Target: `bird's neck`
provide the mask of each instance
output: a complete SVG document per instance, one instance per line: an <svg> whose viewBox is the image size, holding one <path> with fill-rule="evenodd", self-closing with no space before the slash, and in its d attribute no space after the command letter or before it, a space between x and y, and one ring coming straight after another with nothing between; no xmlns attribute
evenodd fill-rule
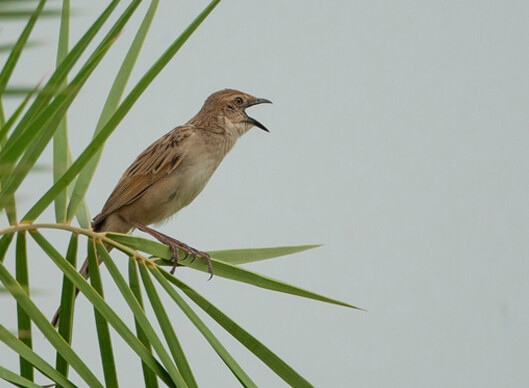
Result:
<svg viewBox="0 0 529 388"><path fill-rule="evenodd" d="M232 136L236 138L236 139L240 137L246 133L253 126L247 122L242 122L234 123L227 118L223 116L223 125L224 129L229 136Z"/></svg>
<svg viewBox="0 0 529 388"><path fill-rule="evenodd" d="M217 134L224 135L231 138L233 137L235 141L251 129L252 125L247 122L239 122L235 123L230 120L223 114L214 115L209 112L201 110L197 115L190 120L188 124L192 125L197 128Z"/></svg>

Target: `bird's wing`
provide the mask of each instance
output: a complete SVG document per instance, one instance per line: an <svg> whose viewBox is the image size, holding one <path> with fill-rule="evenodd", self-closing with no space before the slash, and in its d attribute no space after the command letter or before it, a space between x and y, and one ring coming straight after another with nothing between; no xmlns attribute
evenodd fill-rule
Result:
<svg viewBox="0 0 529 388"><path fill-rule="evenodd" d="M95 217L93 221L93 225L97 225L101 222L109 215L122 207L132 203L142 196L147 189L154 184L174 171L184 158L187 147L185 145L186 141L193 132L192 127L186 126L182 126L174 129L159 139L142 152L124 173L117 185L106 202L100 214Z"/></svg>

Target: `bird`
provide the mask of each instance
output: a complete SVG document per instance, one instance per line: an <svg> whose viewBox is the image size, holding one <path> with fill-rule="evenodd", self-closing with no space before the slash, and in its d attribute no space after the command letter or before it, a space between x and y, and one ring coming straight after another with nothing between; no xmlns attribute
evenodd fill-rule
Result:
<svg viewBox="0 0 529 388"><path fill-rule="evenodd" d="M177 127L162 136L143 151L134 161L123 174L98 215L93 219L91 227L96 232L128 233L136 228L150 235L171 248L173 265L171 271L173 275L178 262L178 252L182 251L185 255L184 259L190 255L195 259L198 255L206 259L211 279L213 271L209 254L194 248L174 238L150 228L148 225L160 223L190 204L201 192L224 158L233 147L239 138L255 126L269 133L269 129L246 113L246 108L265 103L272 103L268 99L256 97L234 89L224 89L211 94L205 101L199 112L185 124ZM83 264L79 272L86 280L89 276L88 258ZM59 309L52 320L53 327L57 326L59 318Z"/></svg>

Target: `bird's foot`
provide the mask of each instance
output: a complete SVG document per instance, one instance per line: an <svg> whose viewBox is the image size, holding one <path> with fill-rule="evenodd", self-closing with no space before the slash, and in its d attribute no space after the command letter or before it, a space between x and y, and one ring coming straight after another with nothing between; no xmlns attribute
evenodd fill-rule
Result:
<svg viewBox="0 0 529 388"><path fill-rule="evenodd" d="M178 263L178 251L182 251L185 255L182 261L187 259L191 255L191 264L195 261L197 256L203 257L207 262L208 267L208 271L210 274L210 279L212 278L213 274L212 266L210 256L207 252L200 251L180 241L168 236L163 235L167 238L163 241L159 240L161 242L167 245L171 248L172 252L173 267L170 271L171 274L174 274L176 268Z"/></svg>
<svg viewBox="0 0 529 388"><path fill-rule="evenodd" d="M206 252L195 249L184 243L144 225L137 221L127 217L125 220L144 232L149 234L162 243L167 245L171 248L173 265L170 271L173 275L178 264L178 252L182 251L185 255L182 260L186 260L188 256L192 257L191 263L193 263L198 255L206 260L210 276L209 281L213 276L213 272L210 255Z"/></svg>

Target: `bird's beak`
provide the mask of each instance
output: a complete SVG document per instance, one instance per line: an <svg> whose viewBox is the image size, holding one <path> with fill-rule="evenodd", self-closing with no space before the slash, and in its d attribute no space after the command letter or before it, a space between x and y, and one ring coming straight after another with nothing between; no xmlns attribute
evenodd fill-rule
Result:
<svg viewBox="0 0 529 388"><path fill-rule="evenodd" d="M262 98L256 98L255 100L249 103L248 103L247 107L249 107L260 104L265 103L272 103L270 100ZM255 126L267 132L269 132L269 130L262 124L258 121L253 118L249 117L248 116L249 122L250 122Z"/></svg>

